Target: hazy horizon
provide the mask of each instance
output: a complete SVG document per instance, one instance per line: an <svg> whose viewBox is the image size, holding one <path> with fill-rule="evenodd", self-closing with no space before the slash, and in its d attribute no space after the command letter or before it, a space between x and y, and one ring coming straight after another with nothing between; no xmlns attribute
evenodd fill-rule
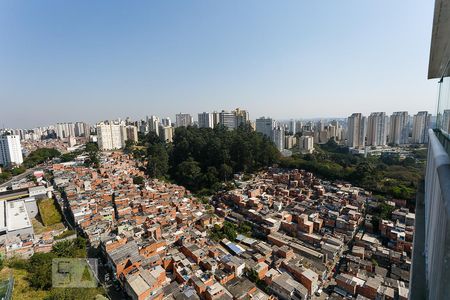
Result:
<svg viewBox="0 0 450 300"><path fill-rule="evenodd" d="M125 118L140 119L148 115L173 118L177 112L191 113L195 119L198 112L228 110L239 107L249 111L251 120L264 115L278 120L324 118L344 118L355 112L368 113L378 111L392 112L405 110L412 114L425 109L434 115L437 83L426 79L434 3L416 0L407 2L395 1L362 2L357 0L336 2L264 1L178 1L130 2L111 1L104 3L87 1L67 2L45 1L14 1L0 1L0 127L30 128L62 122L84 121L91 123L106 119Z"/></svg>

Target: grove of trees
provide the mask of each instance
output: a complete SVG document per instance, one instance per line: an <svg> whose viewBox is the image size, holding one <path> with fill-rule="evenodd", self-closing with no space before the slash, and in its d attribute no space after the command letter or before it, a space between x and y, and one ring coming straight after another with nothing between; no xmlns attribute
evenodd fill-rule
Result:
<svg viewBox="0 0 450 300"><path fill-rule="evenodd" d="M223 127L209 128L200 128L188 126L176 128L172 143L167 144L153 133L148 134L145 140L147 147L147 173L153 177L166 177L195 192L208 192L217 190L222 187L222 183L230 179L234 173L241 172L250 173L271 165L279 161L279 153L274 144L266 137L254 131L248 126L242 126L235 130L229 130Z"/></svg>

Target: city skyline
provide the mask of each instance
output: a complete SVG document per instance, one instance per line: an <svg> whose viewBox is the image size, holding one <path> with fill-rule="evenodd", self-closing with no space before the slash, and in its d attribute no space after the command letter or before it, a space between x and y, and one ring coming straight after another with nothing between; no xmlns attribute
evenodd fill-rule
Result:
<svg viewBox="0 0 450 300"><path fill-rule="evenodd" d="M201 111L212 111L221 105L229 108L244 107L252 112L251 119L269 114L275 119L345 117L352 111L359 111L367 116L370 111L384 111L388 113L405 109L413 113L423 110L436 114L432 100L438 92L435 83L426 80L433 4L416 1L407 6L389 1L370 3L351 1L326 5L294 2L274 3L249 2L143 3L122 7L119 2L109 2L108 6L86 2L66 3L5 1L0 4L0 42L5 46L0 49L0 100L2 104L0 127L31 127L71 120L82 120L90 123L118 117L142 118L142 111L161 116L173 116L180 111L194 115Z"/></svg>
<svg viewBox="0 0 450 300"><path fill-rule="evenodd" d="M82 122L93 125L106 121L126 120L137 121L144 120L150 117L156 117L160 123L166 126L170 126L172 123L176 128L176 118L177 114L190 115L192 119L191 125L198 125L198 116L205 113L210 114L214 113L218 114L223 111L228 113L235 109L223 110L219 110L206 111L206 110L192 113L182 112L178 112L173 115L164 114L160 115L150 113L135 118L129 116L107 117L103 119L94 119L90 121L83 119L59 120L55 122L47 122L43 124L27 126L22 125L14 126L8 126L4 123L0 125L0 129L24 129L29 130L37 128L41 128L55 126L58 124L73 123L73 124ZM306 117L279 118L275 118L269 113L263 114L258 116L251 114L248 120L253 122L260 118L264 118L265 117L270 118L277 122L286 123L290 121L330 121L335 120L346 121L352 113L359 113L368 118L373 111L366 113L356 110L340 116ZM436 118L435 111L419 110L417 111L406 111L411 119L415 115L421 112L427 112L431 118ZM398 111L382 111L388 116L390 116ZM167 120L172 122L168 125L163 124ZM18 122L21 124L26 124L26 122ZM398 110L402 112L406 110Z"/></svg>

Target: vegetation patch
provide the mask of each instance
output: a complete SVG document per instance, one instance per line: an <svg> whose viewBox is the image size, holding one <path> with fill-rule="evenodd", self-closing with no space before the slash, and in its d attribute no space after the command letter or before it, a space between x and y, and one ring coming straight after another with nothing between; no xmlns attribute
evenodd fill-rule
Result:
<svg viewBox="0 0 450 300"><path fill-rule="evenodd" d="M36 217L38 218L32 219L32 223L35 234L42 234L42 233L54 230L61 230L65 228L64 224L62 222L54 224L49 226L45 226L42 221L39 215Z"/></svg>
<svg viewBox="0 0 450 300"><path fill-rule="evenodd" d="M54 199L44 199L38 202L39 211L42 221L45 226L50 226L59 223L61 223L62 219L62 217L60 213L55 204L55 203Z"/></svg>
<svg viewBox="0 0 450 300"><path fill-rule="evenodd" d="M8 279L12 272L14 279L14 286L12 299L31 300L42 299L46 299L50 295L49 291L43 290L37 290L31 287L30 283L27 279L29 275L26 269L16 269L8 267L4 267L0 273L0 277L4 280Z"/></svg>
<svg viewBox="0 0 450 300"><path fill-rule="evenodd" d="M250 223L246 221L239 224L239 226L231 222L225 221L222 227L216 224L210 232L210 237L212 240L219 241L225 238L231 241L235 241L238 234L242 234L248 236L252 236L252 227Z"/></svg>
<svg viewBox="0 0 450 300"><path fill-rule="evenodd" d="M271 140L262 134L254 131L248 126L241 126L235 130L229 130L225 127L207 128L200 128L190 126L176 128L173 143L167 143L151 131L142 142L147 148L147 174L153 177L161 178L162 177L169 178L178 184L184 186L195 193L210 194L216 191L224 189L223 182L230 180L235 173L251 173L272 165L277 162L280 156L279 152ZM133 153L136 158L141 158L144 153L138 151Z"/></svg>
<svg viewBox="0 0 450 300"><path fill-rule="evenodd" d="M79 237L72 241L63 241L55 244L52 251L48 253L35 253L28 261L20 258L12 258L6 261L6 266L0 271L0 279L6 280L12 272L15 281L13 293L13 299L36 300L34 299L57 300L74 300L79 299L90 300L96 299L96 295L105 295L105 291L102 287L94 288L52 288L52 260L55 258L61 258L65 257L74 258L82 258L86 257L86 240Z"/></svg>
<svg viewBox="0 0 450 300"><path fill-rule="evenodd" d="M56 240L64 239L65 238L73 235L77 233L73 230L67 230L63 232L59 235L54 237L55 241Z"/></svg>

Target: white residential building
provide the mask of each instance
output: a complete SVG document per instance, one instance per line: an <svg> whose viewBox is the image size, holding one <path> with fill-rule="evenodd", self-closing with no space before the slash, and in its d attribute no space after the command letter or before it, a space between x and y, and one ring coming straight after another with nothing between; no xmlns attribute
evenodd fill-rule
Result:
<svg viewBox="0 0 450 300"><path fill-rule="evenodd" d="M272 137L273 137L272 139L276 146L279 151L283 151L281 150L285 149L285 130L283 126L277 126L277 127L273 129Z"/></svg>
<svg viewBox="0 0 450 300"><path fill-rule="evenodd" d="M366 118L360 113L353 113L348 119L347 141L347 145L352 148L359 148L365 146L365 142L367 122Z"/></svg>
<svg viewBox="0 0 450 300"><path fill-rule="evenodd" d="M160 122L159 117L151 115L153 116L149 117L151 118L147 117L147 123L149 131L154 131L159 137L159 126Z"/></svg>
<svg viewBox="0 0 450 300"><path fill-rule="evenodd" d="M421 144L428 143L428 130L430 127L430 123L431 115L426 111L419 111L413 118L412 140L412 143Z"/></svg>
<svg viewBox="0 0 450 300"><path fill-rule="evenodd" d="M382 146L386 145L387 141L387 118L385 112L375 112L370 114L368 118L367 131L367 145L372 146Z"/></svg>
<svg viewBox="0 0 450 300"><path fill-rule="evenodd" d="M175 127L170 126L166 126L160 125L159 129L160 137L165 141L169 143L173 142L174 128Z"/></svg>
<svg viewBox="0 0 450 300"><path fill-rule="evenodd" d="M275 127L275 123L273 119L269 118L262 117L255 120L257 121L255 123L256 131L261 133L265 135L270 138L272 137L273 129Z"/></svg>
<svg viewBox="0 0 450 300"><path fill-rule="evenodd" d="M108 121L104 122L97 123L97 131L98 145L100 150L109 150L120 149L125 146L125 142L127 138L126 136L125 123L120 121Z"/></svg>
<svg viewBox="0 0 450 300"><path fill-rule="evenodd" d="M409 119L408 112L404 111L402 112L395 112L391 115L390 120L389 143L396 145L404 144L408 143L409 129Z"/></svg>
<svg viewBox="0 0 450 300"><path fill-rule="evenodd" d="M212 113L203 112L198 114L198 127L201 128L214 128L214 117Z"/></svg>
<svg viewBox="0 0 450 300"><path fill-rule="evenodd" d="M136 126L132 125L128 125L124 128L126 128L126 140L131 140L135 142L138 142L138 131Z"/></svg>
<svg viewBox="0 0 450 300"><path fill-rule="evenodd" d="M75 124L73 123L57 123L56 126L56 132L57 138L62 139L67 138L70 136L76 136L75 129Z"/></svg>
<svg viewBox="0 0 450 300"><path fill-rule="evenodd" d="M176 127L184 127L191 126L193 123L193 119L191 115L190 114L186 114L181 113L177 114L176 115Z"/></svg>
<svg viewBox="0 0 450 300"><path fill-rule="evenodd" d="M222 110L219 114L219 121L220 125L226 127L226 128L231 130L236 128L236 117L234 113L233 112L229 112Z"/></svg>
<svg viewBox="0 0 450 300"><path fill-rule="evenodd" d="M301 136L299 139L299 150L302 152L312 153L314 149L314 138L311 136Z"/></svg>
<svg viewBox="0 0 450 300"><path fill-rule="evenodd" d="M19 165L23 163L22 147L21 146L20 139L20 135L4 135L0 137L0 165L6 166L15 165Z"/></svg>

